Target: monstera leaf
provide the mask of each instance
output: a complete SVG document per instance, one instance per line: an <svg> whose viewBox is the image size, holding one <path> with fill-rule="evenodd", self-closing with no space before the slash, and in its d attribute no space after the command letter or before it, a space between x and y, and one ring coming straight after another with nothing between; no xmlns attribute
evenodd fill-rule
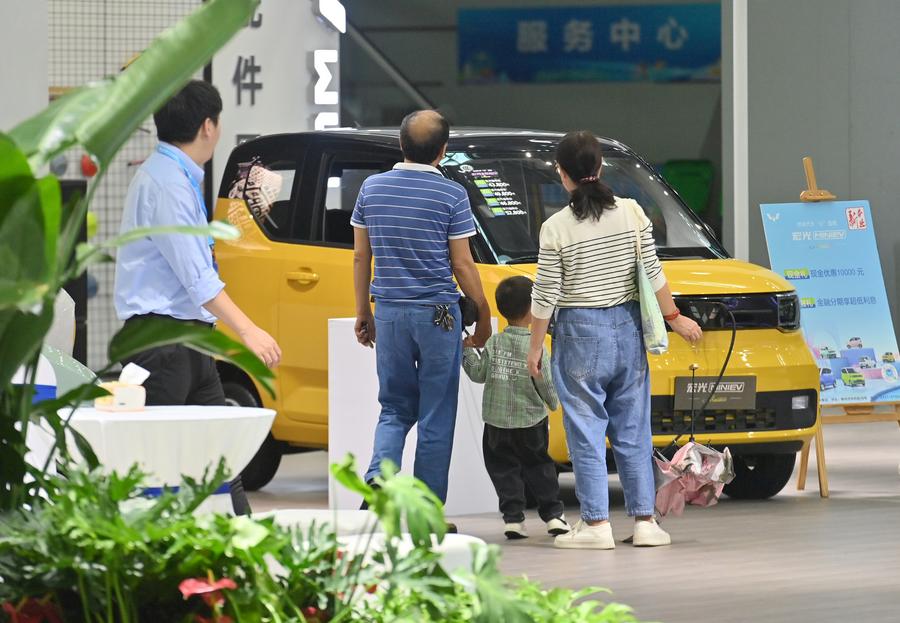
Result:
<svg viewBox="0 0 900 623"><path fill-rule="evenodd" d="M213 54L250 20L260 0L209 0L199 9L157 38L146 51L115 78L70 92L56 101L41 113L24 122L12 131L11 136L27 156L34 170L38 170L56 155L77 144L86 148L99 162L101 168L107 167L115 154L142 122L152 114L209 61Z"/></svg>

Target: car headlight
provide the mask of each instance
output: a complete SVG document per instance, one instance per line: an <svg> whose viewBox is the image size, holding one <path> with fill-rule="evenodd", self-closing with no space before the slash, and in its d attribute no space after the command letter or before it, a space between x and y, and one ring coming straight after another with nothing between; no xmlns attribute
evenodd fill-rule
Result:
<svg viewBox="0 0 900 623"><path fill-rule="evenodd" d="M776 295L778 314L778 329L782 331L794 331L800 329L800 304L798 295L795 293L781 293Z"/></svg>

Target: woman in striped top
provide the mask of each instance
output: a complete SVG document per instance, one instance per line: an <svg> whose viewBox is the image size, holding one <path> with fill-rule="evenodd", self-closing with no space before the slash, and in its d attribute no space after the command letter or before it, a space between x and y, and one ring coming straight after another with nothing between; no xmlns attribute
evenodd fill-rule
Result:
<svg viewBox="0 0 900 623"><path fill-rule="evenodd" d="M608 515L608 483L605 440L609 435L624 493L628 515L635 517L634 544L640 546L668 545L672 539L654 521L655 492L650 419L649 368L643 343L636 277L637 247L636 230L640 232L641 258L665 317L673 331L692 343L703 337L698 324L678 313L655 249L651 223L635 200L618 198L599 180L602 158L600 143L589 131L567 133L557 148L557 167L563 184L572 196L569 205L542 224L538 270L532 296L532 336L528 362L532 376L539 376L543 345L551 316L556 313L551 362L553 377L563 409L567 441L574 468L582 519L570 533L556 537L555 546L565 548L611 549L615 547Z"/></svg>

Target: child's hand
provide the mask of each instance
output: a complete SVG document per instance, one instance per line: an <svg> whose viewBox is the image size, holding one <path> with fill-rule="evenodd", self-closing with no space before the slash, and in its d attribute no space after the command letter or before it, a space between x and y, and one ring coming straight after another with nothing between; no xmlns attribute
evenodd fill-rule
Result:
<svg viewBox="0 0 900 623"><path fill-rule="evenodd" d="M530 349L527 358L527 363L530 375L533 377L538 378L542 377L541 363L543 352L543 348L536 349Z"/></svg>

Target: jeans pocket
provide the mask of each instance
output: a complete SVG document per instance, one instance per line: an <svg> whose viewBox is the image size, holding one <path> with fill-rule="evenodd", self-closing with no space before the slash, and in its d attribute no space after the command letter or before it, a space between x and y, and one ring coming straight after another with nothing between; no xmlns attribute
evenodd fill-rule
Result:
<svg viewBox="0 0 900 623"><path fill-rule="evenodd" d="M558 359L561 372L576 381L581 381L597 372L598 364L605 339L601 337L579 337L562 335L555 338Z"/></svg>

